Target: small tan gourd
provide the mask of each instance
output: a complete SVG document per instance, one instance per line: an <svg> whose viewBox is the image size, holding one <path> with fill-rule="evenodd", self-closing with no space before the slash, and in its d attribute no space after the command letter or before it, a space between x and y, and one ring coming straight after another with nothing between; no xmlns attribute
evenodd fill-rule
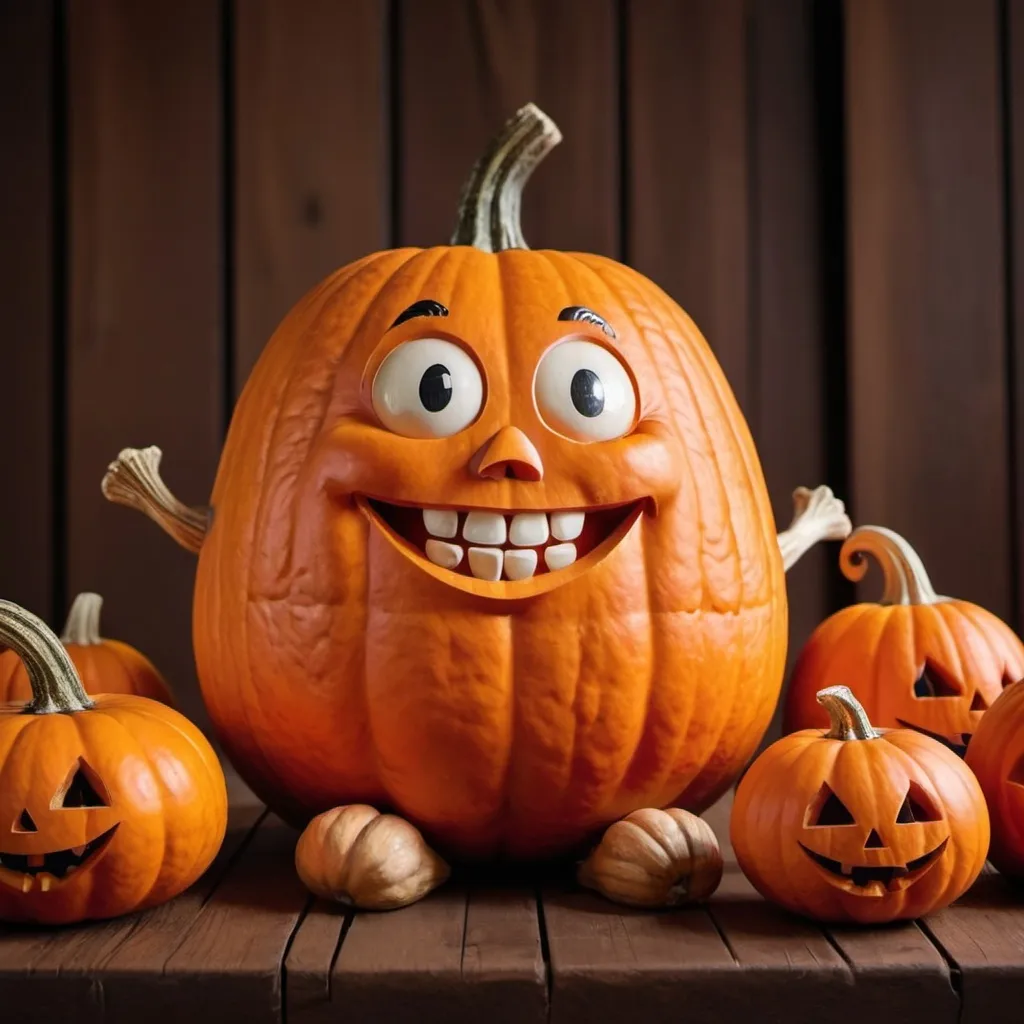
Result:
<svg viewBox="0 0 1024 1024"><path fill-rule="evenodd" d="M450 873L448 865L427 845L420 832L405 820L393 815L383 815L368 805L348 805L327 811L312 819L300 838L296 849L295 862L300 879L314 894L363 909L374 910L395 909L415 902L446 881Z"/></svg>
<svg viewBox="0 0 1024 1024"><path fill-rule="evenodd" d="M637 907L668 907L707 899L717 888L722 878L723 861L718 842L710 826L701 818L684 810L670 809L642 809L609 826L598 846L581 866L578 875L579 882L616 902Z"/></svg>

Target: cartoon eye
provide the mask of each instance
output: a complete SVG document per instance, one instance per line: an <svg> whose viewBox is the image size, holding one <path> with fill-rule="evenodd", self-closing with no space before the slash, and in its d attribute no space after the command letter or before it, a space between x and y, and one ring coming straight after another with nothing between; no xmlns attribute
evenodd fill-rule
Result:
<svg viewBox="0 0 1024 1024"><path fill-rule="evenodd" d="M840 826L856 824L852 814L841 800L828 785L824 782L814 802L808 810L806 822L806 827Z"/></svg>
<svg viewBox="0 0 1024 1024"><path fill-rule="evenodd" d="M935 806L927 792L916 782L911 782L908 791L897 815L897 823L901 824L940 821L942 816Z"/></svg>
<svg viewBox="0 0 1024 1024"><path fill-rule="evenodd" d="M608 440L625 435L633 425L637 402L632 380L620 360L609 350L592 342L571 338L561 342L547 352L541 360L535 375L534 390L538 411L551 429L571 439L583 442Z"/></svg>
<svg viewBox="0 0 1024 1024"><path fill-rule="evenodd" d="M478 367L465 350L453 343L442 339L422 338L403 343L390 352L377 371L372 386L372 404L376 414L387 429L403 436L422 439L448 437L460 431L474 421L483 406L483 381Z"/></svg>
<svg viewBox="0 0 1024 1024"><path fill-rule="evenodd" d="M962 688L931 661L927 660L914 684L913 692L916 698L957 697L962 696Z"/></svg>
<svg viewBox="0 0 1024 1024"><path fill-rule="evenodd" d="M109 807L109 802L103 793L103 786L84 762L80 760L63 789L57 792L51 805L54 809L77 809Z"/></svg>

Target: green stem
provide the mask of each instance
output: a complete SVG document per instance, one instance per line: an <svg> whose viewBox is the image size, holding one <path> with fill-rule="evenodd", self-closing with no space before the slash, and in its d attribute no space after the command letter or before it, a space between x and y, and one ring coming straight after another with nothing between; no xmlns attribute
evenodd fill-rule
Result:
<svg viewBox="0 0 1024 1024"><path fill-rule="evenodd" d="M74 665L60 641L41 619L12 602L0 601L0 648L9 648L20 657L26 668L32 689L33 698L23 711L29 714L70 713L87 710L94 705L86 694Z"/></svg>

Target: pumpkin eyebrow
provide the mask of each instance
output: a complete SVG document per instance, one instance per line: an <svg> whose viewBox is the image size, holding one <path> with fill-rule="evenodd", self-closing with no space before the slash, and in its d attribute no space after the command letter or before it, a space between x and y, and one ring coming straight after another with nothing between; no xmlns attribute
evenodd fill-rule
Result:
<svg viewBox="0 0 1024 1024"><path fill-rule="evenodd" d="M591 323L598 326L611 338L617 338L616 333L609 323L597 313L585 306L574 305L563 308L556 318L560 321L579 321Z"/></svg>
<svg viewBox="0 0 1024 1024"><path fill-rule="evenodd" d="M400 313L389 329L392 329L411 319L421 317L445 317L449 316L449 310L441 303L432 299L424 299L415 302Z"/></svg>

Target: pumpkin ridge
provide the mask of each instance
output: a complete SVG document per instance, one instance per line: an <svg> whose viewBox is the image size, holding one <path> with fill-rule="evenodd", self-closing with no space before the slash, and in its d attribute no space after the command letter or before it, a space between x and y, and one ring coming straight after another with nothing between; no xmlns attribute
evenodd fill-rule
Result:
<svg viewBox="0 0 1024 1024"><path fill-rule="evenodd" d="M960 647L956 633L944 615L938 610L941 605L932 605L924 607L935 611L931 617L938 625L938 629L942 634L948 646L952 649L955 666L950 665L946 667L948 671L952 672L966 689L965 677L966 679L965 666L960 651ZM915 644L918 640L917 633L919 616L914 616L915 626Z"/></svg>
<svg viewBox="0 0 1024 1024"><path fill-rule="evenodd" d="M957 600L942 603L939 607L953 607L983 634L987 642L987 646L994 652L998 651L1003 663L1002 668L1003 674L1011 674L1015 681L1024 676L1024 651L1018 638L1012 630L1007 634L1008 627L1000 620L977 605ZM1015 651L1013 640L1017 641Z"/></svg>

